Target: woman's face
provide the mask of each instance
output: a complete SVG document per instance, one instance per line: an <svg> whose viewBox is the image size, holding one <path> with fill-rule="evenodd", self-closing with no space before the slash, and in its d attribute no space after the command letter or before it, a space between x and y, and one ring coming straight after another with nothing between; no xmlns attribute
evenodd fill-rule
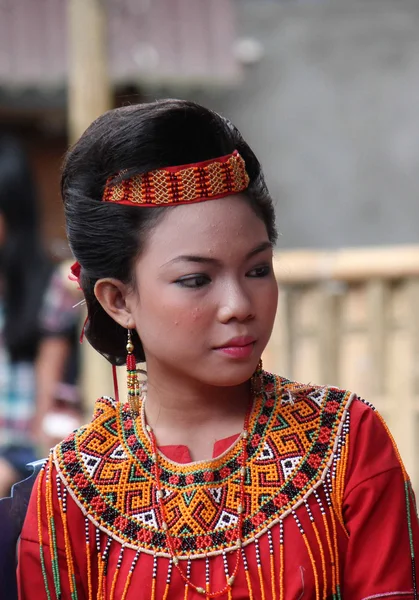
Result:
<svg viewBox="0 0 419 600"><path fill-rule="evenodd" d="M149 236L144 251L135 266L136 289L128 300L135 325L143 344L149 371L170 371L210 385L237 385L247 380L255 370L258 360L270 337L277 306L277 286L272 267L272 247L269 241L265 225L242 196L236 196L189 205L182 205L168 211Z"/></svg>

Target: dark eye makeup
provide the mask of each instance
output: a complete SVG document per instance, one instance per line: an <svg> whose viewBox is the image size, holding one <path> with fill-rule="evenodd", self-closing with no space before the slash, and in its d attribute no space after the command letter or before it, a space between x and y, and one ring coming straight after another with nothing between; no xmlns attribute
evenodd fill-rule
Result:
<svg viewBox="0 0 419 600"><path fill-rule="evenodd" d="M211 283L211 279L208 275L200 273L201 274L191 274L177 279L174 283L184 288L197 289L201 288ZM271 272L271 266L267 264L263 265L259 265L246 273L246 277L253 278L262 278L268 276Z"/></svg>
<svg viewBox="0 0 419 600"><path fill-rule="evenodd" d="M200 288L210 283L211 279L207 275L201 274L193 274L180 278L174 282L181 287L195 289Z"/></svg>

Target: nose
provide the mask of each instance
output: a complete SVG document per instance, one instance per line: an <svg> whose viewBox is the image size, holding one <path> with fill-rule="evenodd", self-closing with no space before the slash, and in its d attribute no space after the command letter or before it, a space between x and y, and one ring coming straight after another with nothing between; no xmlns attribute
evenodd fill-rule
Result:
<svg viewBox="0 0 419 600"><path fill-rule="evenodd" d="M236 320L240 322L244 322L254 318L254 309L251 297L246 289L238 282L229 281L224 287L223 294L219 306L218 315L220 323L227 323L232 320Z"/></svg>

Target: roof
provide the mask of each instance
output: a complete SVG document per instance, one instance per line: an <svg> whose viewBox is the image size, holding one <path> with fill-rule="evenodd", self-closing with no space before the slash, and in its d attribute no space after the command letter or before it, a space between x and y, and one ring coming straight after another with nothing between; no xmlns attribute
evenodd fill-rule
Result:
<svg viewBox="0 0 419 600"><path fill-rule="evenodd" d="M234 40L234 10L232 0L104 0L108 14L109 32L109 67L113 83L138 83L150 81L161 84L174 82L229 83L239 78L239 67L233 57L232 47ZM69 0L0 0L0 86L12 88L62 88L66 80L67 43L66 8Z"/></svg>

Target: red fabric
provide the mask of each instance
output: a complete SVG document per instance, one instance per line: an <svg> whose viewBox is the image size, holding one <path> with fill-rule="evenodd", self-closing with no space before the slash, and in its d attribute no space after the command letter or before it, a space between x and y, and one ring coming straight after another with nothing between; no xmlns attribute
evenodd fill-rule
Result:
<svg viewBox="0 0 419 600"><path fill-rule="evenodd" d="M378 416L367 406L356 400L351 407L350 448L343 507L343 515L348 535L338 525L338 542L340 551L341 597L345 600L365 600L370 598L413 599L410 551L403 474L391 442ZM285 600L301 598L315 599L314 573L303 539L292 516L287 516L284 521L285 565ZM46 595L39 560L39 546L37 529L36 489L32 496L20 544L18 577L20 600L45 599ZM68 515L75 566L79 600L87 599L87 569L83 515L69 495L68 500ZM153 558L142 553L133 575L127 599L150 600ZM296 511L309 540L320 578L320 599L324 589L319 548L305 508L299 507ZM263 535L260 541L263 586L266 600L272 600L270 559L267 535ZM251 574L254 600L262 598L254 544L250 544L245 550ZM211 589L220 589L226 584L222 558L211 558ZM115 599L121 598L125 581L135 552L127 548L115 590ZM233 589L232 600L247 600L249 595L242 561ZM167 559L158 558L156 599L160 600L164 592L168 563ZM160 449L169 457L179 462L190 462L189 450L183 446L167 446ZM111 544L107 581L107 599L120 550L119 543ZM184 597L184 585L178 573L174 569L169 595L170 599L179 600ZM275 567L273 578L277 587L279 578L279 527L272 527ZM326 538L319 507L314 498L310 495L309 503L314 515L319 534L326 548ZM199 585L205 580L205 561L199 560L192 563L191 579ZM414 551L419 554L419 526L411 502ZM213 455L221 454L234 441L234 437L216 442ZM70 600L69 586L66 573L61 570L62 600ZM63 533L57 518L57 542L60 549L60 561L64 554ZM97 583L96 554L93 546L92 553L93 589ZM327 596L331 598L331 571L328 559L326 584ZM53 589L50 561L47 552L46 561L50 589ZM197 600L203 597L190 589L187 600ZM47 541L47 525L43 513L43 539ZM227 557L232 571L235 553ZM321 486L318 492L325 503ZM91 525L91 538L94 542L94 531ZM55 510L59 509L54 498ZM279 588L275 591L279 599Z"/></svg>
<svg viewBox="0 0 419 600"><path fill-rule="evenodd" d="M360 598L386 592L406 591L412 588L411 565L405 494L403 476L398 459L384 427L374 412L356 402L352 410L352 428L359 433L351 437L351 447L343 513L349 537L346 553L346 563L351 573L351 577L345 578L343 592L345 598ZM415 509L410 502L415 553L419 558L419 527Z"/></svg>
<svg viewBox="0 0 419 600"><path fill-rule="evenodd" d="M165 446L161 446L159 449L165 456L171 460L180 464L186 464L192 462L190 452L188 447L183 445L167 445ZM236 434L223 439L215 441L213 449L213 458L217 457L227 450L238 438L239 434Z"/></svg>

